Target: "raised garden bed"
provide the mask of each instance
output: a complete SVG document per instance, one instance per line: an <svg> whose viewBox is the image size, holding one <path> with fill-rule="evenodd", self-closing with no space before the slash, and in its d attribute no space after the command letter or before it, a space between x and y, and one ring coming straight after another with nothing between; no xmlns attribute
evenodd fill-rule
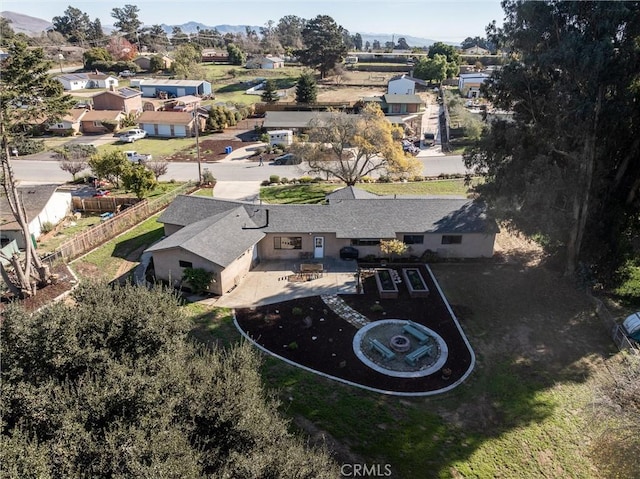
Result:
<svg viewBox="0 0 640 479"><path fill-rule="evenodd" d="M393 276L392 270L384 268L375 270L375 279L380 299L394 299L398 298L399 291Z"/></svg>
<svg viewBox="0 0 640 479"><path fill-rule="evenodd" d="M421 274L419 268L403 268L402 271L403 277L411 298L424 297L429 297L429 290L424 279Z"/></svg>

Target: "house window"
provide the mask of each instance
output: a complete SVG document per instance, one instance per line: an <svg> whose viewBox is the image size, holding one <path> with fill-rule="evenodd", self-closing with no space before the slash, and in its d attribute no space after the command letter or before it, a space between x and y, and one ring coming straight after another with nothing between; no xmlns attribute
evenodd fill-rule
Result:
<svg viewBox="0 0 640 479"><path fill-rule="evenodd" d="M409 245L414 244L423 244L424 242L424 236L422 235L404 235L403 241L404 243Z"/></svg>
<svg viewBox="0 0 640 479"><path fill-rule="evenodd" d="M302 237L274 237L274 249L302 249Z"/></svg>
<svg viewBox="0 0 640 479"><path fill-rule="evenodd" d="M443 235L441 244L461 244L462 242L462 235Z"/></svg>
<svg viewBox="0 0 640 479"><path fill-rule="evenodd" d="M55 128L58 129L64 129L64 125L65 124L59 123L55 125Z"/></svg>
<svg viewBox="0 0 640 479"><path fill-rule="evenodd" d="M351 245L354 246L376 246L380 244L380 240L378 239L352 239L351 241Z"/></svg>
<svg viewBox="0 0 640 479"><path fill-rule="evenodd" d="M93 124L93 126L97 127L101 127L103 126L101 122L102 121L94 121Z"/></svg>
<svg viewBox="0 0 640 479"><path fill-rule="evenodd" d="M192 268L193 266L192 262L187 261L179 260L179 266L183 268Z"/></svg>

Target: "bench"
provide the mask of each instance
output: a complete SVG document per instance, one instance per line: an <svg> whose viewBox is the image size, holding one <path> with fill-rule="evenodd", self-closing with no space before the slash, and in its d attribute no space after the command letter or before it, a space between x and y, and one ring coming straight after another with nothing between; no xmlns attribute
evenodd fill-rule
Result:
<svg viewBox="0 0 640 479"><path fill-rule="evenodd" d="M395 358L395 353L381 343L376 339L370 341L372 351L374 348L383 356L384 360L390 360Z"/></svg>
<svg viewBox="0 0 640 479"><path fill-rule="evenodd" d="M421 345L425 344L428 340L428 336L424 333L418 329L419 326L412 322L411 322L403 327L404 332L414 337L419 343Z"/></svg>
<svg viewBox="0 0 640 479"><path fill-rule="evenodd" d="M409 354L405 357L405 361L411 366L415 366L416 362L425 356L430 354L433 347L432 345L426 346L426 345L418 348Z"/></svg>

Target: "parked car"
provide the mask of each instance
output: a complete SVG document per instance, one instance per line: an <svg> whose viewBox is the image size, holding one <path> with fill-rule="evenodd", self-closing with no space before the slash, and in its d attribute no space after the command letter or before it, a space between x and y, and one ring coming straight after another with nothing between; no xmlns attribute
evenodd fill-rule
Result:
<svg viewBox="0 0 640 479"><path fill-rule="evenodd" d="M124 70L118 75L121 77L131 77L135 76L135 72L133 72L129 70Z"/></svg>
<svg viewBox="0 0 640 479"><path fill-rule="evenodd" d="M348 259L352 259L357 260L359 257L359 250L351 246L346 246L341 248L339 254L340 254L340 258L344 260Z"/></svg>
<svg viewBox="0 0 640 479"><path fill-rule="evenodd" d="M125 154L130 162L141 164L143 164L148 161L152 161L152 155L150 154L141 154L136 151L125 151Z"/></svg>
<svg viewBox="0 0 640 479"><path fill-rule="evenodd" d="M295 165L300 164L302 160L298 156L288 153L277 157L273 161L273 165Z"/></svg>
<svg viewBox="0 0 640 479"><path fill-rule="evenodd" d="M127 143L132 143L139 139L143 139L146 135L146 131L139 129L133 129L127 131L120 135L120 141Z"/></svg>

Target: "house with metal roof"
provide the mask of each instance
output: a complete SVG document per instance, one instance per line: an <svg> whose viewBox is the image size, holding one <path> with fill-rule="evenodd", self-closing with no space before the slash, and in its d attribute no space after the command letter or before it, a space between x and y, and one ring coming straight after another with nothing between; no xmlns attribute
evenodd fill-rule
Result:
<svg viewBox="0 0 640 479"><path fill-rule="evenodd" d="M111 75L96 72L94 73L77 73L65 74L56 76L56 79L62 83L64 90L70 91L82 89L101 88L118 87L118 79Z"/></svg>
<svg viewBox="0 0 640 479"><path fill-rule="evenodd" d="M192 95L201 97L212 95L212 87L210 82L203 80L189 80L167 79L145 79L140 81L139 85L143 98L161 98L166 99L179 97L183 97L187 95Z"/></svg>
<svg viewBox="0 0 640 479"><path fill-rule="evenodd" d="M380 255L380 240L397 239L409 244L411 256L419 256L428 251L446 257L465 258L492 257L497 225L487 214L485 204L470 199L442 197L430 198L374 197L349 191L336 192L326 204L307 205L275 204L267 205L193 196L178 196L158 219L163 224L166 238L147 249L152 255L156 278L177 286L181 281L185 268L201 268L212 273L214 280L210 287L210 292L221 295L234 288L258 262L272 260L298 260L304 256L320 260L327 257L338 258L342 247L351 246L358 249L361 257L369 254Z"/></svg>

